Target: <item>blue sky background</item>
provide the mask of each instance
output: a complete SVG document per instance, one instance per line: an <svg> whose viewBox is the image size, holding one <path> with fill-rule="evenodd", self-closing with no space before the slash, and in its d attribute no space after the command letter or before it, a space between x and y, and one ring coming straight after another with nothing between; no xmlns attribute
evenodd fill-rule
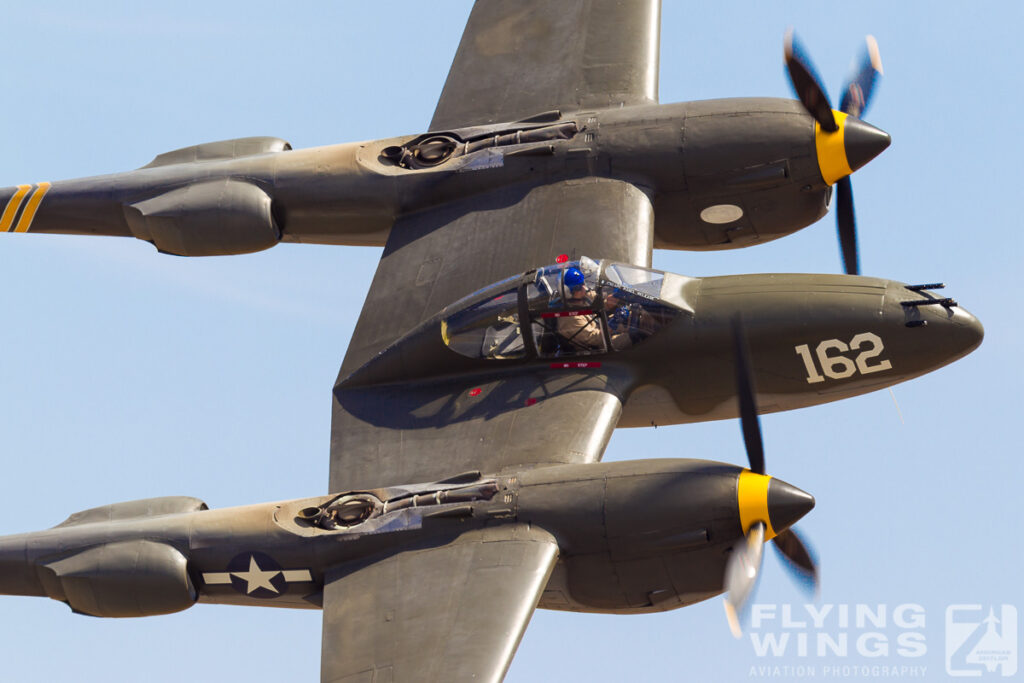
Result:
<svg viewBox="0 0 1024 683"><path fill-rule="evenodd" d="M886 71L867 119L891 133L894 145L854 177L863 272L911 283L939 281L986 325L986 341L973 356L895 389L903 422L887 390L831 405L763 417L769 472L814 493L819 505L798 527L814 546L822 566L821 604L922 605L925 656L865 658L854 653L855 627L849 657L758 657L749 639L731 639L719 599L656 616L619 617L537 612L507 680L751 680L751 666L812 666L867 665L926 666L929 681L944 677L944 610L954 603L1012 604L1024 610L1018 502L1024 472L1019 442L1022 326L1016 315L1022 242L1019 197L1022 26L1024 6L1015 2L967 3L667 2L662 17L661 101L733 96L791 96L780 57L785 28L796 26L835 100L865 33L878 37ZM0 457L4 461L2 534L51 527L74 511L115 501L170 494L196 495L216 507L316 495L326 489L331 388L380 250L286 245L255 255L192 260L163 256L139 240L5 235L0 240ZM277 135L300 147L421 132L429 122L471 2L294 3L109 2L91 7L58 0L44 4L18 3L4 9L0 186L108 173L142 166L159 153L194 143L250 135ZM43 599L1 598L0 676L6 680L316 680L319 672L320 613L201 605L176 615L138 620L101 620L72 615L65 605ZM724 253L655 252L655 267L691 275L755 272L839 272L840 265L832 215L796 235L764 246ZM745 462L736 422L616 432L605 458L696 457ZM804 600L769 552L756 602L801 610ZM900 630L889 623L878 630L894 645ZM762 631L815 633L774 624Z"/></svg>

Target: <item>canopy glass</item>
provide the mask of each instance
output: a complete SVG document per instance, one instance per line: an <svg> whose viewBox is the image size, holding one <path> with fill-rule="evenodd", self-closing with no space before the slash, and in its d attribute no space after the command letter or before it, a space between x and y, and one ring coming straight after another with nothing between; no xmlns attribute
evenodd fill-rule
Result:
<svg viewBox="0 0 1024 683"><path fill-rule="evenodd" d="M460 354L474 358L509 359L534 357L549 358L577 357L626 350L644 341L680 314L681 310L661 299L665 278L664 272L620 263L601 263L585 257L579 260L550 266L502 281L462 300L442 322L442 337L447 346Z"/></svg>

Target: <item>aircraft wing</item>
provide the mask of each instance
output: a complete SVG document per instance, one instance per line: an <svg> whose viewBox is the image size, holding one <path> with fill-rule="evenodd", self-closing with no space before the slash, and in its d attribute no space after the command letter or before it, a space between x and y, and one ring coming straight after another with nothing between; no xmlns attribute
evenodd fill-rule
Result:
<svg viewBox="0 0 1024 683"><path fill-rule="evenodd" d="M588 108L657 103L661 0L516 0L476 0L430 126L431 131L505 121L515 121L550 110L577 111Z"/></svg>
<svg viewBox="0 0 1024 683"><path fill-rule="evenodd" d="M373 681L501 681L558 557L558 545L548 533L522 524L470 531L444 546L407 550L386 558L350 563L333 568L326 574L323 598L322 664L321 679L324 683L369 683Z"/></svg>
<svg viewBox="0 0 1024 683"><path fill-rule="evenodd" d="M329 491L335 492L406 483L433 481L473 469L495 474L511 466L598 461L618 419L627 378L603 368L547 370L547 366L486 381L463 376L395 385L348 387L343 380L385 348L456 300L502 279L554 262L559 254L605 258L649 266L654 214L649 197L629 183L593 177L524 188L508 188L486 195L476 195L439 208L401 217L392 228L334 389Z"/></svg>

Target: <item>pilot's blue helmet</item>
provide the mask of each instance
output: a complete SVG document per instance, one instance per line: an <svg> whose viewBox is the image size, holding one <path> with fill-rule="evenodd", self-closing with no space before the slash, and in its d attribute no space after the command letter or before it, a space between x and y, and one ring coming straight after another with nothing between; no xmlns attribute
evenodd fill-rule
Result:
<svg viewBox="0 0 1024 683"><path fill-rule="evenodd" d="M569 267L565 272L563 276L563 281L565 285L570 291L581 287L584 283L584 276L578 268L574 267Z"/></svg>

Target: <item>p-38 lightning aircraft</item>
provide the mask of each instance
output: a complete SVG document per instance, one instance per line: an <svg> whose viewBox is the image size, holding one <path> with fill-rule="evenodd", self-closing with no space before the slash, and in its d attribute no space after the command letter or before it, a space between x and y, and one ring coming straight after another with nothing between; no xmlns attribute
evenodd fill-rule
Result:
<svg viewBox="0 0 1024 683"><path fill-rule="evenodd" d="M214 511L196 498L172 497L119 503L77 513L50 530L0 538L0 593L51 597L86 615L121 617L166 614L201 602L323 609L322 681L496 681L503 677L534 608L636 614L671 609L724 593L733 629L757 578L763 544L771 539L797 570L814 575L815 565L790 526L814 506L811 496L766 474L757 414L839 400L919 376L967 354L983 339L981 324L934 284L913 285L853 275L758 275L692 278L651 269L652 248L725 249L785 235L822 217L837 182L848 270L855 270L848 175L887 146L888 136L856 118L866 105L878 63L875 49L835 113L792 38L785 53L800 100L746 99L659 105L656 94L660 4L655 0L566 0L562 2L477 0L428 133L299 151L277 138L252 138L201 145L161 155L141 170L98 178L20 186L0 193L0 230L134 236L183 256L251 252L284 241L385 246L334 389L328 495ZM613 428L683 423L740 416L751 468L687 458L599 463Z"/></svg>

